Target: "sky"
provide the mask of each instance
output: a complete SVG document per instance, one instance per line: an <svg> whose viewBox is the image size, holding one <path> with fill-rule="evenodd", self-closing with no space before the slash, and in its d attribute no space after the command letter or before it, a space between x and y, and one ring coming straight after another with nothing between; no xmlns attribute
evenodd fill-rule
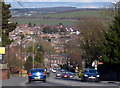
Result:
<svg viewBox="0 0 120 88"><path fill-rule="evenodd" d="M18 1L23 2L113 2L118 0L3 0L6 2L14 2Z"/></svg>

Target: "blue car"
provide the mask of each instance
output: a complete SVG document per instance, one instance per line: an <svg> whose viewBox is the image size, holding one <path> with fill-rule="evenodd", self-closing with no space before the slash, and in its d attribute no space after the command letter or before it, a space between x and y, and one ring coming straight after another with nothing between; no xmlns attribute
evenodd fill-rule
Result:
<svg viewBox="0 0 120 88"><path fill-rule="evenodd" d="M93 69L85 69L82 74L81 81L92 81L99 82L100 80L100 75L97 70Z"/></svg>
<svg viewBox="0 0 120 88"><path fill-rule="evenodd" d="M28 82L35 81L41 81L46 82L46 73L44 69L40 68L34 68L36 69L31 69L28 74Z"/></svg>

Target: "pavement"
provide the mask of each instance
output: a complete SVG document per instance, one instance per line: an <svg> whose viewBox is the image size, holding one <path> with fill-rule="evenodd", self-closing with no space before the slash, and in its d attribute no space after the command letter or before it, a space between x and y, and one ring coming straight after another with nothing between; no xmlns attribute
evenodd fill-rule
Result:
<svg viewBox="0 0 120 88"><path fill-rule="evenodd" d="M115 84L120 85L120 81L100 81L103 83L111 83Z"/></svg>
<svg viewBox="0 0 120 88"><path fill-rule="evenodd" d="M118 86L120 86L120 82L118 81L100 81L100 83L95 83L91 82L93 83L89 82L81 82L80 78L76 77L72 79L68 79L56 78L54 74L51 75L51 76L47 78L47 82L48 80L47 84L40 82L32 82L31 84L27 84L28 80L27 81L27 77L13 76L9 77L11 78L7 80L3 80L2 82L3 86L14 86L12 85L17 86L32 86L36 85L37 86L42 86L40 85L45 86L69 86L67 85L72 86L115 86L113 87Z"/></svg>
<svg viewBox="0 0 120 88"><path fill-rule="evenodd" d="M115 84L120 85L120 81L99 81L102 83L111 83ZM76 79L81 80L81 78L76 77Z"/></svg>

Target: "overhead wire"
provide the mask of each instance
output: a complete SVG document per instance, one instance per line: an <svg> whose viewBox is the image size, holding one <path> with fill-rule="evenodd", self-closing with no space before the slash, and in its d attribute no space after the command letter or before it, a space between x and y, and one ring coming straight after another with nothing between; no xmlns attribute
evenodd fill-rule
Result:
<svg viewBox="0 0 120 88"><path fill-rule="evenodd" d="M18 6L24 7L24 6L21 1L16 0L12 0L18 3L20 5Z"/></svg>

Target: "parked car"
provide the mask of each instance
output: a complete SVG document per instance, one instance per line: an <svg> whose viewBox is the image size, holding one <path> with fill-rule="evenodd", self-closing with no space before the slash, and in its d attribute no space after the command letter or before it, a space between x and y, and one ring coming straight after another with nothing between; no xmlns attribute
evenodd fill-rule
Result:
<svg viewBox="0 0 120 88"><path fill-rule="evenodd" d="M57 70L53 68L51 71L54 73L58 72L57 71Z"/></svg>
<svg viewBox="0 0 120 88"><path fill-rule="evenodd" d="M56 77L60 77L61 75L61 73L56 73Z"/></svg>
<svg viewBox="0 0 120 88"><path fill-rule="evenodd" d="M75 76L75 74L70 72L68 73L70 78L74 78Z"/></svg>
<svg viewBox="0 0 120 88"><path fill-rule="evenodd" d="M37 68L29 70L28 77L28 82L35 81L41 81L46 82L46 73L44 69L40 68Z"/></svg>
<svg viewBox="0 0 120 88"><path fill-rule="evenodd" d="M81 81L92 81L99 82L100 80L100 75L97 70L93 69L85 69L82 74Z"/></svg>
<svg viewBox="0 0 120 88"><path fill-rule="evenodd" d="M62 73L61 76L61 78L69 78L69 74L67 73Z"/></svg>
<svg viewBox="0 0 120 88"><path fill-rule="evenodd" d="M63 69L59 70L62 72L66 72L68 70Z"/></svg>
<svg viewBox="0 0 120 88"><path fill-rule="evenodd" d="M75 72L74 75L77 76L78 76L78 72Z"/></svg>

